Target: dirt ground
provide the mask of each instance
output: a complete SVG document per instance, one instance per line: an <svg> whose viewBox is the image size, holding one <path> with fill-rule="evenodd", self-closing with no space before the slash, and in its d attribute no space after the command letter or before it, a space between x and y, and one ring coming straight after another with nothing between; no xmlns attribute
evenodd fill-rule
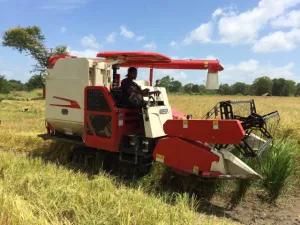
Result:
<svg viewBox="0 0 300 225"><path fill-rule="evenodd" d="M294 195L287 198L282 199L275 204L263 203L262 201L258 201L257 197L255 198L248 197L242 201L234 207L229 206L224 200L220 199L212 199L207 206L208 208L206 209L207 213L212 214L219 216L224 216L243 224L252 225L300 225L300 192Z"/></svg>

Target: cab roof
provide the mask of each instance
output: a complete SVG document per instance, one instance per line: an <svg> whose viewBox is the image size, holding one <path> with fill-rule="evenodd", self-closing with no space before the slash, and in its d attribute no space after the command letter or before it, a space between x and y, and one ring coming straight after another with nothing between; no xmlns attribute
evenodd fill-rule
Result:
<svg viewBox="0 0 300 225"><path fill-rule="evenodd" d="M166 69L195 69L193 70L202 69L207 69L212 72L222 71L223 67L218 60L200 59L172 59L169 57L159 53L153 52L128 51L109 51L107 52L101 52L97 54L97 57L100 57L112 60L120 60L120 67L128 67L132 66L137 67L151 68Z"/></svg>
<svg viewBox="0 0 300 225"><path fill-rule="evenodd" d="M147 68L168 69L176 69L207 70L210 72L218 72L223 70L223 67L217 59L213 60L209 59L173 59L165 55L158 53L154 52L134 51L109 51L105 52L101 52L97 54L97 57L106 58L104 59L119 61L116 63L123 67L132 67L130 66L137 67ZM76 58L76 56L72 56L68 54L59 54L51 56L48 60L48 68L52 68L59 59L68 58Z"/></svg>

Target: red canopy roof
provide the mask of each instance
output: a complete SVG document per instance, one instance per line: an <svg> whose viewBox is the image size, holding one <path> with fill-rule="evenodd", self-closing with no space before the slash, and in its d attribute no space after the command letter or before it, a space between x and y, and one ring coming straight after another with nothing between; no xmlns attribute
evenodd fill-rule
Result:
<svg viewBox="0 0 300 225"><path fill-rule="evenodd" d="M98 52L97 57L101 57L106 58L120 60L128 62L153 62L151 63L158 62L170 62L171 60L170 58L166 56L159 53L151 52L129 52L115 51L111 51L109 52L105 52L99 53Z"/></svg>
<svg viewBox="0 0 300 225"><path fill-rule="evenodd" d="M184 60L178 60L172 59L166 56L159 53L151 52L115 52L106 52L98 53L96 57L101 57L109 59L117 60L121 60L120 66L124 67L128 67L132 66L137 67L156 68L161 69L207 69L211 72L216 72L224 70L222 66L218 60L190 60L192 59Z"/></svg>

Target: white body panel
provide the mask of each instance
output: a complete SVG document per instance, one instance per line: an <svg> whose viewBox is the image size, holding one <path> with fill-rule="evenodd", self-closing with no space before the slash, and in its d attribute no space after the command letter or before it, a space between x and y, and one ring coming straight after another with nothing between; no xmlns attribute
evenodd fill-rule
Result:
<svg viewBox="0 0 300 225"><path fill-rule="evenodd" d="M56 131L71 135L82 135L84 127L84 90L86 86L105 86L110 88L111 82L111 65L102 61L84 58L69 58L58 60L52 69L48 70L49 74L46 78L46 120ZM143 115L144 119L144 124L146 137L151 138L155 138L165 136L163 129L163 125L167 120L172 119L172 113L165 88L159 87L151 87L147 81L136 81L136 83L140 85L142 89L148 88L152 91L158 90L162 93L154 98L158 101L163 101L165 105L148 107L144 111ZM70 107L71 101L74 101L77 105L77 107ZM145 98L146 102L149 99Z"/></svg>
<svg viewBox="0 0 300 225"><path fill-rule="evenodd" d="M210 90L214 90L219 89L219 85L218 72L212 73L214 72L208 72L207 75L206 85L206 89Z"/></svg>
<svg viewBox="0 0 300 225"><path fill-rule="evenodd" d="M170 106L169 103L166 91L166 89L162 87L158 87L142 86L143 89L146 88L150 89L150 91L159 91L161 92L159 96L154 97L156 101L163 101L165 105L147 107L147 108L143 110L143 115L145 132L145 136L149 138L155 138L162 137L166 135L163 129L163 125L167 120L172 119L172 111ZM145 100L148 101L147 97Z"/></svg>
<svg viewBox="0 0 300 225"><path fill-rule="evenodd" d="M54 67L48 70L49 74L46 78L46 121L50 123L57 131L69 134L81 135L83 131L84 109L84 89L86 86L97 85L110 87L110 66L103 62L85 58L69 58L67 59L62 59L58 60ZM79 106L79 108L65 107L56 105L70 105L70 101L66 101L58 98L65 98L76 102ZM65 109L65 114L61 111Z"/></svg>

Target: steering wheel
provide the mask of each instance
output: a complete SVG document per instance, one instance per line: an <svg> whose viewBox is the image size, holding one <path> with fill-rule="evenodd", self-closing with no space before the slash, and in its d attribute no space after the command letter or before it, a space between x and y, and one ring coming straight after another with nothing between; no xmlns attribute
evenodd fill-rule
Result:
<svg viewBox="0 0 300 225"><path fill-rule="evenodd" d="M147 104L148 105L156 105L157 102L154 96L159 96L161 92L159 91L148 91L147 94L148 99Z"/></svg>
<svg viewBox="0 0 300 225"><path fill-rule="evenodd" d="M148 97L147 105L156 105L156 99L154 98L155 97L149 94Z"/></svg>

